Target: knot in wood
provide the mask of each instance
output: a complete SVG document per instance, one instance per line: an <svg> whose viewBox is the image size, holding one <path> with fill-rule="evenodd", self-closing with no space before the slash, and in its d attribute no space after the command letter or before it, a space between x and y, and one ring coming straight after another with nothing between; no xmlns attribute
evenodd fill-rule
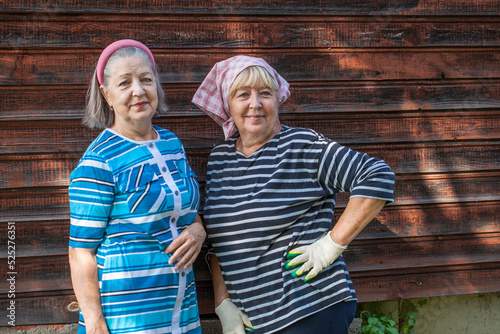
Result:
<svg viewBox="0 0 500 334"><path fill-rule="evenodd" d="M75 301L71 302L71 303L66 306L68 307L66 307L69 312L78 312L79 310L79 305L77 301Z"/></svg>

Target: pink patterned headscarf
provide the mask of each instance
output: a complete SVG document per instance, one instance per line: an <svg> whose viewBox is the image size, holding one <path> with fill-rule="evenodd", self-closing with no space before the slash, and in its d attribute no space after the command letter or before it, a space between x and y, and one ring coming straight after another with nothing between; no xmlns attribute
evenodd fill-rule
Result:
<svg viewBox="0 0 500 334"><path fill-rule="evenodd" d="M232 118L229 107L228 96L231 86L238 75L245 69L252 66L260 66L266 69L276 82L279 88L279 104L281 105L290 96L289 87L289 83L284 79L264 60L260 58L245 56L235 56L226 60L216 63L204 80L193 97L192 102L200 108L223 127L225 138L227 139L237 131Z"/></svg>
<svg viewBox="0 0 500 334"><path fill-rule="evenodd" d="M155 69L155 61L152 52L143 44L137 41L130 39L122 39L124 40L119 40L112 43L105 48L99 57L96 69L98 83L102 86L104 79L104 70L107 63L112 54L117 51L124 48L131 47L139 48L147 54L151 61L153 68L153 72Z"/></svg>

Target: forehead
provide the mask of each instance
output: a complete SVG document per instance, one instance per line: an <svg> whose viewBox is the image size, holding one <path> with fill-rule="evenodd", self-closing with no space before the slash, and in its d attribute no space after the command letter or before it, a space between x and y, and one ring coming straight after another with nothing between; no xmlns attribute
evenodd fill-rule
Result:
<svg viewBox="0 0 500 334"><path fill-rule="evenodd" d="M129 74L153 73L152 69L148 61L144 57L140 56L127 56L125 57L117 58L110 64L111 76L117 76Z"/></svg>

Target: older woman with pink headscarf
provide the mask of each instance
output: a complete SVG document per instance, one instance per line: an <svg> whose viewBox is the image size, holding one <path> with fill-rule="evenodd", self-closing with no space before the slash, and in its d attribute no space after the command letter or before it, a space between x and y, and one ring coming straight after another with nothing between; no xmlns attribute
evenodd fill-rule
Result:
<svg viewBox="0 0 500 334"><path fill-rule="evenodd" d="M189 165L182 143L171 131L152 125L152 119L157 113L167 111L166 103L152 52L142 43L132 40L121 40L111 44L103 50L91 80L84 122L89 127L103 130L88 148L70 176L69 194L71 215L69 255L73 288L80 307L79 333L201 333L200 323L192 265L200 251L206 236L198 211L199 203L199 186Z"/></svg>
<svg viewBox="0 0 500 334"><path fill-rule="evenodd" d="M263 59L244 56L236 56L216 64L196 92L192 101L224 128L225 140L212 150L208 164L204 217L212 249L209 256L214 288L216 312L221 321L224 333L306 333L346 333L356 311L356 294L342 255L347 246L384 206L393 201L394 172L382 161L349 149L309 129L294 128L280 123L278 109L290 94L288 83ZM331 228L336 195L340 192L350 192L350 199L341 217Z"/></svg>

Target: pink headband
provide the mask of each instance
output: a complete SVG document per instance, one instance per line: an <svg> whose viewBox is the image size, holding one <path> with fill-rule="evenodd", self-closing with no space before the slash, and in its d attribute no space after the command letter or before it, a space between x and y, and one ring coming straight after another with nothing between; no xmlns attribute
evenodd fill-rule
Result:
<svg viewBox="0 0 500 334"><path fill-rule="evenodd" d="M223 127L225 138L227 139L237 131L233 121L229 108L229 103L227 98L231 87L237 76L245 69L252 66L260 66L266 69L276 82L279 88L279 103L282 104L290 95L288 82L284 79L264 60L260 58L245 56L236 56L226 60L216 63L204 80L193 97L192 102L206 113L220 125Z"/></svg>
<svg viewBox="0 0 500 334"><path fill-rule="evenodd" d="M97 78L99 85L103 84L104 69L109 59L113 53L121 49L129 47L133 47L138 48L143 51L147 54L151 61L153 66L153 71L155 68L155 63L153 55L151 51L143 44L137 41L129 39L125 39L114 42L106 47L101 54L98 60L96 71L97 73Z"/></svg>

